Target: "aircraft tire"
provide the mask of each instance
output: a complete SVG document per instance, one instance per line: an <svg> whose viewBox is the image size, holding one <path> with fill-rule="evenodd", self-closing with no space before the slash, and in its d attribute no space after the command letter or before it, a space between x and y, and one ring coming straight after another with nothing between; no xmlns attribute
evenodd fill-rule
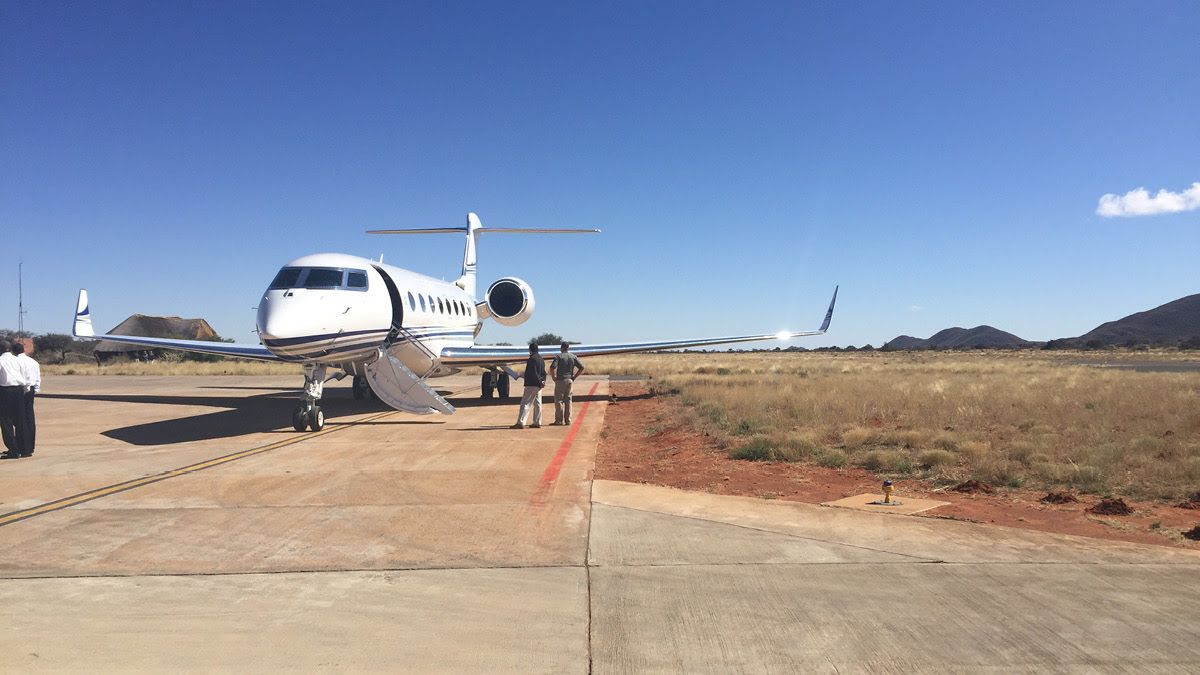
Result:
<svg viewBox="0 0 1200 675"><path fill-rule="evenodd" d="M314 406L309 412L307 416L308 427L314 432L322 430L325 424L325 418L323 410L319 406Z"/></svg>
<svg viewBox="0 0 1200 675"><path fill-rule="evenodd" d="M481 399L489 399L493 398L493 373L490 371L485 371L481 377Z"/></svg>
<svg viewBox="0 0 1200 675"><path fill-rule="evenodd" d="M369 386L364 377L360 375L355 375L352 381L352 392L354 400L361 400L367 398L368 394Z"/></svg>
<svg viewBox="0 0 1200 675"><path fill-rule="evenodd" d="M505 374L497 373L498 377L497 386L497 394L499 398L506 399L509 397L510 385L510 378Z"/></svg>
<svg viewBox="0 0 1200 675"><path fill-rule="evenodd" d="M306 427L307 421L305 412L303 406L298 406L294 411L292 417L292 423L295 430L302 433Z"/></svg>

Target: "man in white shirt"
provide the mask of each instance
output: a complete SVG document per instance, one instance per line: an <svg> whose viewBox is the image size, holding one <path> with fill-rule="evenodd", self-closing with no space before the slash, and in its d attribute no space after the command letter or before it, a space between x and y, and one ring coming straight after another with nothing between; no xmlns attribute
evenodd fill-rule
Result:
<svg viewBox="0 0 1200 675"><path fill-rule="evenodd" d="M36 436L36 425L34 411L34 399L40 391L41 379L39 363L26 354L24 344L17 342L12 346L12 351L20 367L24 383L24 389L20 398L16 423L17 438L22 457L28 457L33 454Z"/></svg>
<svg viewBox="0 0 1200 675"><path fill-rule="evenodd" d="M20 441L15 428L15 421L24 398L25 382L20 362L11 352L11 344L7 341L0 341L0 402L0 433L7 451L0 459L14 459L22 456Z"/></svg>

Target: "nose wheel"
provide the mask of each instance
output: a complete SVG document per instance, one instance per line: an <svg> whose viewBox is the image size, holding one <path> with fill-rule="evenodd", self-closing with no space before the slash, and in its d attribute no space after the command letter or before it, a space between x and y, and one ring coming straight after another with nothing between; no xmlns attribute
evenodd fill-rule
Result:
<svg viewBox="0 0 1200 675"><path fill-rule="evenodd" d="M297 406L293 412L292 417L293 428L297 431L303 432L306 428L312 431L320 431L324 428L325 422L325 416L323 410L318 406L314 406L306 410L304 406Z"/></svg>
<svg viewBox="0 0 1200 675"><path fill-rule="evenodd" d="M318 404L323 392L323 386L326 370L324 366L305 366L305 382L300 404L292 412L292 426L296 431L301 432L307 428L314 432L323 430L325 423L325 414Z"/></svg>

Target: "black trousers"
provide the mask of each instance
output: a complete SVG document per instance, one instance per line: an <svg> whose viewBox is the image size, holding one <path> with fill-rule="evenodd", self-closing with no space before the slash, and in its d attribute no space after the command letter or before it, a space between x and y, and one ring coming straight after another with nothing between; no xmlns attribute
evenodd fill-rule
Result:
<svg viewBox="0 0 1200 675"><path fill-rule="evenodd" d="M36 436L36 424L34 412L34 403L35 395L33 391L21 393L15 430L22 455L31 455L34 451Z"/></svg>
<svg viewBox="0 0 1200 675"><path fill-rule="evenodd" d="M23 405L24 392L21 386L6 386L0 388L0 436L2 436L5 447L11 454L23 454L20 441L20 437L16 428L16 420Z"/></svg>

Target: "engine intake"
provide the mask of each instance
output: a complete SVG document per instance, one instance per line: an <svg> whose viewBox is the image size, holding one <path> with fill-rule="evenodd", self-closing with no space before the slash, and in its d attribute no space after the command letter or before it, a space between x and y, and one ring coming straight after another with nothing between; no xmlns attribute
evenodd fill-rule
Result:
<svg viewBox="0 0 1200 675"><path fill-rule="evenodd" d="M535 303L533 292L530 286L522 280L514 277L508 277L496 281L488 289L485 295L485 299L488 311L497 322L506 326L516 326L525 322L532 316Z"/></svg>

